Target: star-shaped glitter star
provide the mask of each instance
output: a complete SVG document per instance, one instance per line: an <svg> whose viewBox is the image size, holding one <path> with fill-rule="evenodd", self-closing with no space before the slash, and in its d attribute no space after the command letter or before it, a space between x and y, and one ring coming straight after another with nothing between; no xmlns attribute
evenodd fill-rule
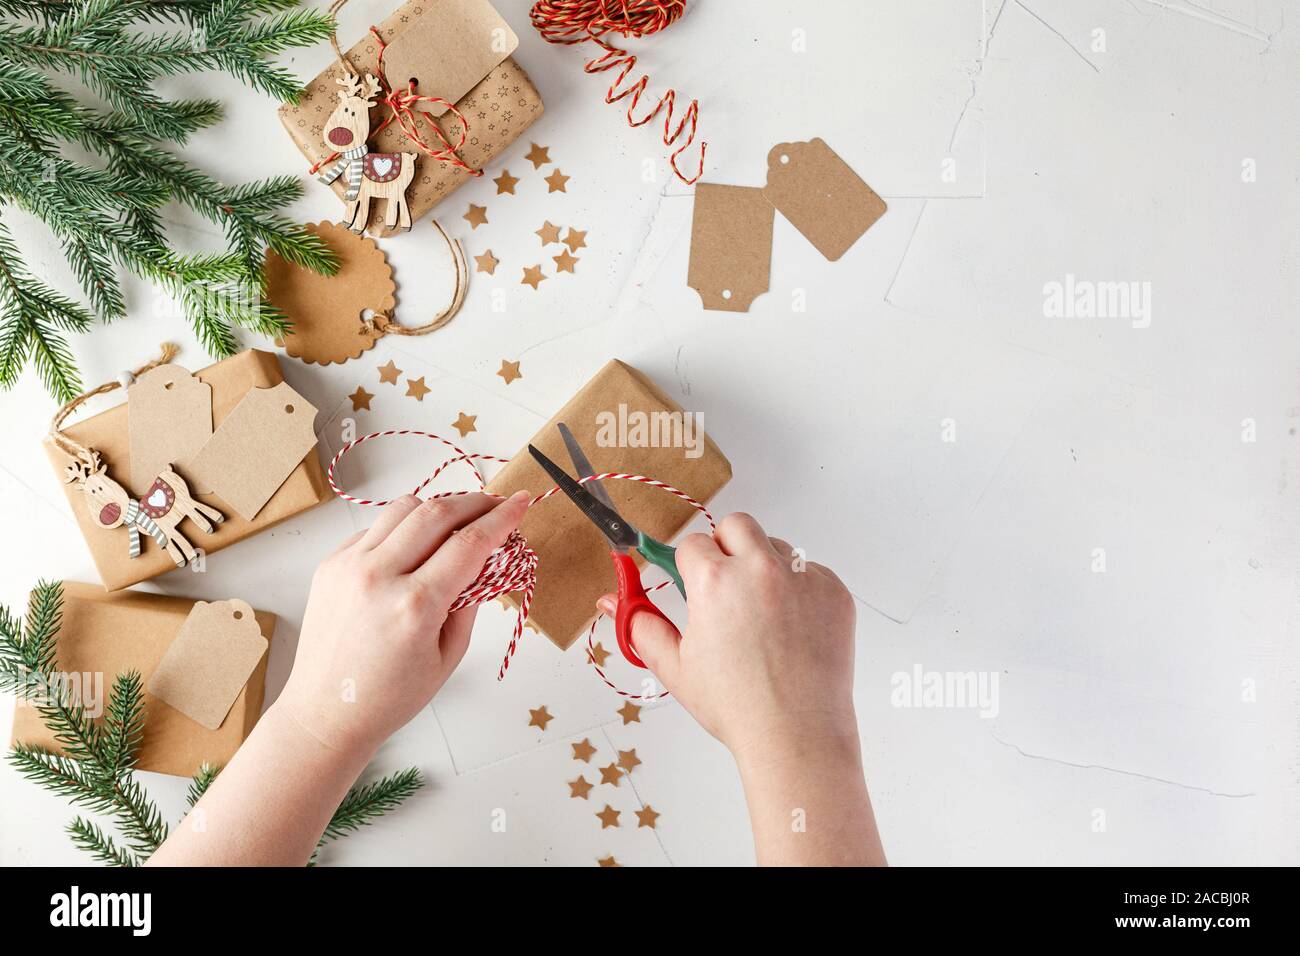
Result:
<svg viewBox="0 0 1300 956"><path fill-rule="evenodd" d="M453 427L457 429L463 439L470 433L476 431L476 415L468 415L463 412L459 412L457 420L453 423Z"/></svg>
<svg viewBox="0 0 1300 956"><path fill-rule="evenodd" d="M531 286L535 290L537 290L541 282L549 278L542 273L540 264L532 266L524 268L521 283Z"/></svg>
<svg viewBox="0 0 1300 956"><path fill-rule="evenodd" d="M463 218L475 229L479 226L488 222L486 206L481 206L471 203Z"/></svg>
<svg viewBox="0 0 1300 956"><path fill-rule="evenodd" d="M374 396L366 391L362 386L358 386L357 390L347 397L351 399L353 411L366 410L370 410L370 401Z"/></svg>
<svg viewBox="0 0 1300 956"><path fill-rule="evenodd" d="M544 245L560 242L560 231L559 227L553 224L549 220L544 222L543 226L536 230L535 234L539 236Z"/></svg>
<svg viewBox="0 0 1300 956"><path fill-rule="evenodd" d="M593 785L585 780L584 776L580 775L577 779L568 782L571 791L570 798L580 798L586 800Z"/></svg>
<svg viewBox="0 0 1300 956"><path fill-rule="evenodd" d="M533 164L535 169L539 169L544 165L550 162L549 155L549 148L538 145L535 142L531 144L531 150L525 155L525 159L529 161Z"/></svg>
<svg viewBox="0 0 1300 956"><path fill-rule="evenodd" d="M588 655L589 659L599 666L603 666L610 653L609 651L603 648L602 644L598 642L589 650Z"/></svg>
<svg viewBox="0 0 1300 956"><path fill-rule="evenodd" d="M399 377L403 370L397 367L391 359L387 364L378 368L381 383L385 383L397 385Z"/></svg>
<svg viewBox="0 0 1300 956"><path fill-rule="evenodd" d="M476 264L476 271L492 275L499 262L490 249L482 254L474 257Z"/></svg>
<svg viewBox="0 0 1300 956"><path fill-rule="evenodd" d="M579 258L572 256L567 249L562 251L560 255L553 257L557 267L557 272L563 272L574 273L574 266L580 261Z"/></svg>
<svg viewBox="0 0 1300 956"><path fill-rule="evenodd" d="M596 749L590 742L589 738L584 738L583 741L571 744L574 758L586 762L590 762L590 758L596 753Z"/></svg>
<svg viewBox="0 0 1300 956"><path fill-rule="evenodd" d="M518 177L513 177L506 169L501 175L493 180L497 187L497 194L515 194L515 185L520 181Z"/></svg>
<svg viewBox="0 0 1300 956"><path fill-rule="evenodd" d="M641 707L628 701L618 711L623 720L623 724L627 725L633 722L640 722L639 714Z"/></svg>
<svg viewBox="0 0 1300 956"><path fill-rule="evenodd" d="M588 231L580 231L570 227L567 234L562 241L568 246L571 252L576 252L578 249L586 246L585 237Z"/></svg>
<svg viewBox="0 0 1300 956"><path fill-rule="evenodd" d="M619 818L620 812L606 804L604 810L595 814L602 822L601 830L612 827L619 828Z"/></svg>
<svg viewBox="0 0 1300 956"><path fill-rule="evenodd" d="M635 748L627 751L618 751L619 755L618 766L625 772L629 773L642 762L637 756Z"/></svg>
<svg viewBox="0 0 1300 956"><path fill-rule="evenodd" d="M408 379L406 396L413 397L422 403L423 397L431 391L425 384L423 375L416 379Z"/></svg>
<svg viewBox="0 0 1300 956"><path fill-rule="evenodd" d="M656 828L656 820L661 814L653 810L651 806L647 805L641 810L634 811L638 819L638 828L645 827Z"/></svg>
<svg viewBox="0 0 1300 956"><path fill-rule="evenodd" d="M622 865L618 863L614 856L610 855L610 856L598 859L598 866L604 868L621 868Z"/></svg>
<svg viewBox="0 0 1300 956"><path fill-rule="evenodd" d="M544 731L548 722L554 718L549 713L544 705L537 709L529 709L530 715L529 726L536 726Z"/></svg>
<svg viewBox="0 0 1300 956"><path fill-rule="evenodd" d="M520 361L510 362L502 359L501 367L496 374L502 378L507 385L517 379L522 378L522 374L520 370Z"/></svg>
<svg viewBox="0 0 1300 956"><path fill-rule="evenodd" d="M600 768L601 780L601 784L612 784L617 787L623 774L617 764L612 763L606 767Z"/></svg>
<svg viewBox="0 0 1300 956"><path fill-rule="evenodd" d="M551 175L544 178L548 185L548 193L561 192L568 193L565 185L571 177L563 175L561 171L557 168Z"/></svg>

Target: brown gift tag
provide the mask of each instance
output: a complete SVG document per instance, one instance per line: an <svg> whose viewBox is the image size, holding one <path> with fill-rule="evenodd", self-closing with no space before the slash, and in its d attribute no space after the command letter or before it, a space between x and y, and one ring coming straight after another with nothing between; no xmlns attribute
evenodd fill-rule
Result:
<svg viewBox="0 0 1300 956"><path fill-rule="evenodd" d="M212 397L211 386L198 380L186 368L168 363L150 370L127 388L130 461L128 489L138 498L148 493L156 477L171 466L193 456L212 434Z"/></svg>
<svg viewBox="0 0 1300 956"><path fill-rule="evenodd" d="M828 260L837 261L868 228L883 216L887 207L883 200L819 137L810 141L777 144L769 153L767 183L761 192Z"/></svg>
<svg viewBox="0 0 1300 956"><path fill-rule="evenodd" d="M305 225L306 232L319 236L337 255L341 266L335 276L325 276L290 263L267 249L264 270L267 300L285 313L293 325L291 332L276 340L288 354L322 366L356 358L373 346L380 334L368 331L361 321L365 308L390 316L395 308L395 283L385 255L372 239L356 235L343 226L330 222Z"/></svg>
<svg viewBox="0 0 1300 956"><path fill-rule="evenodd" d="M316 409L284 381L272 388L251 389L225 419L196 456L183 466L182 471L201 487L212 491L250 522L315 444L314 421Z"/></svg>
<svg viewBox="0 0 1300 956"><path fill-rule="evenodd" d="M753 187L700 183L695 188L688 283L700 295L705 309L739 312L746 312L754 299L769 289L774 207L764 196L764 191Z"/></svg>
<svg viewBox="0 0 1300 956"><path fill-rule="evenodd" d="M518 47L518 37L487 0L440 0L434 9L436 16L420 17L410 26L395 36L384 52L384 68L389 84L396 89L404 88L410 80L416 81L416 94L441 98L455 104ZM448 110L445 104L421 103L417 107L434 116L440 116Z"/></svg>
<svg viewBox="0 0 1300 956"><path fill-rule="evenodd" d="M197 602L147 683L146 690L210 730L218 730L232 706L265 653L269 643L262 633L251 607L240 599L214 602Z"/></svg>

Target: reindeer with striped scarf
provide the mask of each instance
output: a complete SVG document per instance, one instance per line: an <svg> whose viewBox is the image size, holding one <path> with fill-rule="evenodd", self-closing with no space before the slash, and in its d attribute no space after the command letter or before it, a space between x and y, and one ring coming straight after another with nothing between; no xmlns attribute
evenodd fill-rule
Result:
<svg viewBox="0 0 1300 956"><path fill-rule="evenodd" d="M66 466L65 481L79 483L87 499L91 516L98 525L106 529L125 527L129 534L129 556L136 559L142 551L142 531L168 552L179 568L197 556L197 551L176 527L187 516L206 533L213 533L224 518L220 512L193 499L184 480L170 466L157 476L147 493L139 500L132 499L126 490L108 475L98 453L91 448L88 459L77 459Z"/></svg>

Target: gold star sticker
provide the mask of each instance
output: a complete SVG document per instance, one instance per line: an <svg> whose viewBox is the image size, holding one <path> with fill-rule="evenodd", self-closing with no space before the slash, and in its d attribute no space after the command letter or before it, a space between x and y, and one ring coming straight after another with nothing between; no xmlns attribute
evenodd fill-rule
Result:
<svg viewBox="0 0 1300 956"><path fill-rule="evenodd" d="M385 383L397 385L399 376L401 375L403 370L396 367L394 362L391 359L387 364L378 368L381 383Z"/></svg>
<svg viewBox="0 0 1300 956"><path fill-rule="evenodd" d="M370 410L370 401L374 396L366 391L362 386L358 386L357 390L348 396L352 402L352 411L364 410Z"/></svg>
<svg viewBox="0 0 1300 956"><path fill-rule="evenodd" d="M563 272L574 273L574 266L580 261L579 258L572 256L567 249L562 251L560 255L553 257L557 267L557 272Z"/></svg>
<svg viewBox="0 0 1300 956"><path fill-rule="evenodd" d="M641 707L628 701L617 711L622 717L624 726L633 722L640 722L639 714Z"/></svg>
<svg viewBox="0 0 1300 956"><path fill-rule="evenodd" d="M517 177L513 177L506 169L501 175L493 180L497 187L497 194L515 194L515 185L520 181Z"/></svg>
<svg viewBox="0 0 1300 956"><path fill-rule="evenodd" d="M480 225L487 223L486 207L470 203L468 211L462 217L469 223L474 230Z"/></svg>
<svg viewBox="0 0 1300 956"><path fill-rule="evenodd" d="M622 865L617 862L613 855L598 859L598 866L604 868L621 868Z"/></svg>
<svg viewBox="0 0 1300 956"><path fill-rule="evenodd" d="M651 806L647 805L641 810L634 811L639 820L638 828L645 827L656 828L656 820L661 814L653 810Z"/></svg>
<svg viewBox="0 0 1300 956"><path fill-rule="evenodd" d="M619 755L618 766L626 772L630 773L636 766L640 765L641 761L637 756L635 748L627 751L618 751Z"/></svg>
<svg viewBox="0 0 1300 956"><path fill-rule="evenodd" d="M501 368L496 374L503 378L507 385L517 379L522 378L519 361L510 362L502 360Z"/></svg>
<svg viewBox="0 0 1300 956"><path fill-rule="evenodd" d="M533 163L535 169L539 169L544 165L550 162L549 155L549 148L538 145L535 142L531 144L530 152L525 155L525 159Z"/></svg>
<svg viewBox="0 0 1300 956"><path fill-rule="evenodd" d="M571 792L571 798L580 798L586 800L590 791L593 787L592 783L587 782L583 776L579 775L577 779L568 782Z"/></svg>
<svg viewBox="0 0 1300 956"><path fill-rule="evenodd" d="M530 285L535 290L537 290L541 282L548 278L542 273L540 263L531 267L525 267L523 271L524 274L520 284Z"/></svg>
<svg viewBox="0 0 1300 956"><path fill-rule="evenodd" d="M602 644L597 642L588 653L588 658L598 665L603 667L610 652L603 648Z"/></svg>
<svg viewBox="0 0 1300 956"><path fill-rule="evenodd" d="M422 402L424 396L432 390L425 385L423 376L416 379L408 379L406 396L415 397L418 401Z"/></svg>
<svg viewBox="0 0 1300 956"><path fill-rule="evenodd" d="M619 783L622 773L617 764L611 763L609 766L600 768L601 780L601 784L610 783L617 787Z"/></svg>
<svg viewBox="0 0 1300 956"><path fill-rule="evenodd" d="M602 822L601 830L612 827L619 828L619 818L620 812L612 808L606 803L604 810L595 814Z"/></svg>
<svg viewBox="0 0 1300 956"><path fill-rule="evenodd" d="M554 718L549 714L545 705L537 709L529 709L530 717L529 726L536 726L544 731L548 722Z"/></svg>
<svg viewBox="0 0 1300 956"><path fill-rule="evenodd" d="M549 176L544 178L548 185L548 193L559 192L567 193L565 185L571 177L563 175L558 168Z"/></svg>
<svg viewBox="0 0 1300 956"><path fill-rule="evenodd" d="M576 252L578 249L586 246L585 238L587 231L579 231L570 227L567 235L563 240L571 252Z"/></svg>
<svg viewBox="0 0 1300 956"><path fill-rule="evenodd" d="M482 254L474 257L476 264L476 271L492 275L499 262L490 249Z"/></svg>
<svg viewBox="0 0 1300 956"><path fill-rule="evenodd" d="M590 742L589 738L585 738L582 742L572 743L573 753L574 759L582 760L584 762L590 762L590 757L596 753L596 748Z"/></svg>
<svg viewBox="0 0 1300 956"><path fill-rule="evenodd" d="M544 245L560 242L559 227L553 224L549 220L544 222L543 226L536 230L535 234L539 236Z"/></svg>
<svg viewBox="0 0 1300 956"><path fill-rule="evenodd" d="M453 427L457 429L463 439L470 433L476 431L476 415L468 415L463 412L459 412L457 420L453 423Z"/></svg>

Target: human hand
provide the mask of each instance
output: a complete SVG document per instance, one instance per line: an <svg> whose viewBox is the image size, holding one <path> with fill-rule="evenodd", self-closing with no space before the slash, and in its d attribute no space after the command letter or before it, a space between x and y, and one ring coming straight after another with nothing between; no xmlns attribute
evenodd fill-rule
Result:
<svg viewBox="0 0 1300 956"><path fill-rule="evenodd" d="M466 653L477 606L448 613L459 594L477 578L490 554L516 529L527 509L528 492L519 492L505 501L479 494L424 501L410 495L387 504L372 527L351 537L315 571L293 670L277 705L327 746L341 751L371 751L418 713L445 682Z"/></svg>
<svg viewBox="0 0 1300 956"><path fill-rule="evenodd" d="M675 555L688 597L689 620L679 639L665 622L646 612L632 618L632 639L638 654L668 689L699 722L739 758L744 750L780 737L787 741L820 737L850 738L856 753L856 724L852 696L855 608L851 595L831 570L810 561L797 570L790 544L768 536L754 518L737 512L719 522L715 536L696 534L684 538ZM597 604L607 614L614 614L615 596L606 594Z"/></svg>

